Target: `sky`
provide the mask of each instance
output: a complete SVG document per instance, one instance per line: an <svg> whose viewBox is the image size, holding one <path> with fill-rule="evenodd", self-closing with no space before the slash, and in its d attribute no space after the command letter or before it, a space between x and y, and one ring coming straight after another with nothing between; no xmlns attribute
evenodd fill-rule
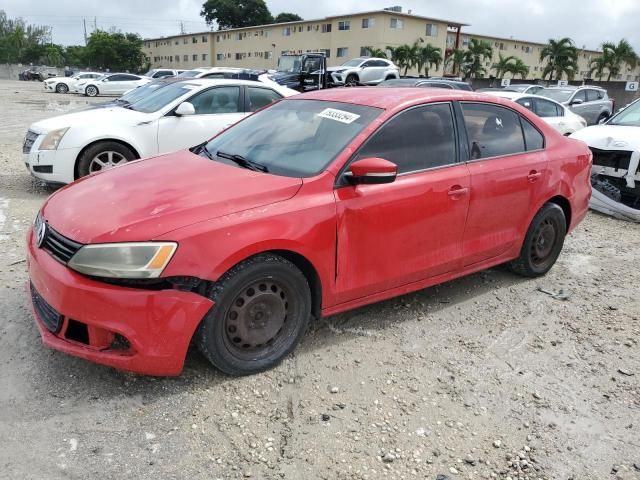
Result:
<svg viewBox="0 0 640 480"><path fill-rule="evenodd" d="M404 13L410 10L415 14L471 24L462 31L540 42L546 42L549 38L572 37L578 46L596 50L604 40L616 42L623 38L629 39L636 51L640 53L640 30L637 25L640 14L640 1L636 0L512 0L400 0L392 1L324 0L319 2L282 0L266 0L273 15L284 11L296 13L306 19L378 9L394 5L402 5ZM125 32L135 32L147 38L178 34L183 27L187 33L210 29L199 15L203 0L3 0L0 6L10 18L23 17L27 22L52 26L53 42L67 45L84 43L84 18L89 35L94 28L107 29L114 27Z"/></svg>

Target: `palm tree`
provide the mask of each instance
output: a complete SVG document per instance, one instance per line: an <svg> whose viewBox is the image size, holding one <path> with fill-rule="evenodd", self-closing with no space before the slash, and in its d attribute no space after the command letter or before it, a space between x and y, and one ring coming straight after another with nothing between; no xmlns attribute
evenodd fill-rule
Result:
<svg viewBox="0 0 640 480"><path fill-rule="evenodd" d="M466 62L466 52L461 49L453 49L448 52L445 58L445 66L452 65L452 73L456 74L465 70Z"/></svg>
<svg viewBox="0 0 640 480"><path fill-rule="evenodd" d="M607 58L607 66L609 73L607 81L610 81L612 76L616 76L620 73L623 64L625 64L632 69L635 68L638 62L638 57L634 50L627 40L623 39L618 42L617 45L611 42L606 42L602 44L603 56Z"/></svg>
<svg viewBox="0 0 640 480"><path fill-rule="evenodd" d="M490 43L483 40L471 39L468 49L465 53L466 65L466 69L465 76L469 78L477 78L484 75L486 71L482 63L487 59L491 59L493 53L493 49Z"/></svg>
<svg viewBox="0 0 640 480"><path fill-rule="evenodd" d="M387 54L385 50L383 49L378 48L370 46L364 47L368 54L368 56L379 58L387 58Z"/></svg>
<svg viewBox="0 0 640 480"><path fill-rule="evenodd" d="M442 52L440 48L432 46L430 43L419 49L416 61L416 65L420 73L424 67L425 76L429 78L429 71L432 66L438 69L443 61Z"/></svg>
<svg viewBox="0 0 640 480"><path fill-rule="evenodd" d="M521 58L514 57L514 61L508 65L508 72L511 73L514 78L519 75L520 75L523 80L528 75L530 70L529 66L527 66Z"/></svg>
<svg viewBox="0 0 640 480"><path fill-rule="evenodd" d="M561 78L564 73L571 79L578 69L577 61L578 57L578 52L573 41L569 37L565 37L558 40L550 39L548 44L541 50L540 57L541 62L547 59L547 64L543 71L543 79L549 74L549 82L553 81L554 73L557 78Z"/></svg>
<svg viewBox="0 0 640 480"><path fill-rule="evenodd" d="M405 44L395 47L387 46L386 48L391 54L391 59L401 70L404 69L404 76L406 76L408 69L413 67L416 63L418 57L417 53L419 49L418 40L412 45Z"/></svg>
<svg viewBox="0 0 640 480"><path fill-rule="evenodd" d="M604 74L604 69L607 68L610 61L606 53L602 53L604 54L591 60L590 64L589 77L595 73L599 81L601 81Z"/></svg>
<svg viewBox="0 0 640 480"><path fill-rule="evenodd" d="M508 72L510 72L510 67L513 61L517 60L515 56L509 56L505 57L499 52L499 58L498 62L494 63L492 67L496 72L496 77L501 78Z"/></svg>

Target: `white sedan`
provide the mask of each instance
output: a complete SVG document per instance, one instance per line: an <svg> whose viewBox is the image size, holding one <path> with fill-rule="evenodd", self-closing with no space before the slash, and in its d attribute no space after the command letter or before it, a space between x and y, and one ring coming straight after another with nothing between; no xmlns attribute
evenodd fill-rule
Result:
<svg viewBox="0 0 640 480"><path fill-rule="evenodd" d="M585 119L574 113L568 108L561 104L548 98L535 95L506 91L497 90L484 93L510 99L535 113L556 130L564 135L569 135L586 127L587 123Z"/></svg>
<svg viewBox="0 0 640 480"><path fill-rule="evenodd" d="M82 72L70 77L56 77L50 78L44 81L44 87L46 91L59 93L63 94L73 90L78 82L93 80L103 76L103 73L91 72Z"/></svg>
<svg viewBox="0 0 640 480"><path fill-rule="evenodd" d="M55 117L32 124L27 133L23 146L24 160L29 171L33 176L49 183L69 183L80 177L119 165L131 160L162 154L195 146L211 138L220 131L255 111L283 97L294 95L299 92L280 86L270 86L258 82L237 80L187 79L171 83L130 104L98 109L85 110Z"/></svg>
<svg viewBox="0 0 640 480"><path fill-rule="evenodd" d="M100 95L108 95L119 96L132 89L145 84L151 82L151 78L143 76L126 73L116 73L112 74L107 74L95 79L82 80L77 82L73 89L73 93L83 94L92 97Z"/></svg>

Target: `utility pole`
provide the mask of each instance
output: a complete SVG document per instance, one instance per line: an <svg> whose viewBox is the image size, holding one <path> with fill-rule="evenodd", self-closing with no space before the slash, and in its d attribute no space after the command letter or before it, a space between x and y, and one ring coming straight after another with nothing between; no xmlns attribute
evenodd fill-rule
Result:
<svg viewBox="0 0 640 480"><path fill-rule="evenodd" d="M184 24L181 20L180 25L180 32L183 36L186 33L184 25Z"/></svg>
<svg viewBox="0 0 640 480"><path fill-rule="evenodd" d="M86 46L88 42L87 35L86 20L87 19L83 18L84 36L85 46Z"/></svg>
<svg viewBox="0 0 640 480"><path fill-rule="evenodd" d="M98 30L97 29L97 17L94 17L94 31Z"/></svg>

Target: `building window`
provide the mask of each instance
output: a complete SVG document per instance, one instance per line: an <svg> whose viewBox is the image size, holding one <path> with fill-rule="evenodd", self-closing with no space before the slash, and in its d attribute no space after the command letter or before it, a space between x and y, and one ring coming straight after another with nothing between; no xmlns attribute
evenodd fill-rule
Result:
<svg viewBox="0 0 640 480"><path fill-rule="evenodd" d="M188 57L189 59L188 55L184 54L186 55L183 55L183 59L184 61L188 61Z"/></svg>
<svg viewBox="0 0 640 480"><path fill-rule="evenodd" d="M403 29L403 27L404 23L402 19L395 18L391 18L390 21L390 28L393 29Z"/></svg>
<svg viewBox="0 0 640 480"><path fill-rule="evenodd" d="M348 47L341 47L337 48L337 57L344 57L348 56Z"/></svg>
<svg viewBox="0 0 640 480"><path fill-rule="evenodd" d="M237 60L241 60L242 58L242 54L240 53L236 53L235 55L235 59Z"/></svg>
<svg viewBox="0 0 640 480"><path fill-rule="evenodd" d="M175 42L175 45L179 45L179 41L177 39Z"/></svg>
<svg viewBox="0 0 640 480"><path fill-rule="evenodd" d="M216 60L218 61L222 61L225 57L225 54L223 53L218 53L216 56Z"/></svg>
<svg viewBox="0 0 640 480"><path fill-rule="evenodd" d="M207 59L207 54L202 54L202 61L206 61Z"/></svg>
<svg viewBox="0 0 640 480"><path fill-rule="evenodd" d="M219 35L216 36L216 41L219 43L221 40L221 36Z"/></svg>
<svg viewBox="0 0 640 480"><path fill-rule="evenodd" d="M330 58L330 49L320 49L319 52L324 53L325 57L326 58Z"/></svg>
<svg viewBox="0 0 640 480"><path fill-rule="evenodd" d="M312 25L307 25L307 30L308 32L311 31L312 27Z"/></svg>
<svg viewBox="0 0 640 480"><path fill-rule="evenodd" d="M437 25L435 24L426 24L426 36L436 37L437 35Z"/></svg>
<svg viewBox="0 0 640 480"><path fill-rule="evenodd" d="M272 59L273 57L273 52L271 51L265 51L264 53L264 57L267 59Z"/></svg>
<svg viewBox="0 0 640 480"><path fill-rule="evenodd" d="M284 27L282 31L283 36L290 36L291 34L291 27Z"/></svg>
<svg viewBox="0 0 640 480"><path fill-rule="evenodd" d="M196 37L192 37L192 43L198 43L197 39Z"/></svg>
<svg viewBox="0 0 640 480"><path fill-rule="evenodd" d="M188 39L186 38L183 39L183 44L188 44Z"/></svg>
<svg viewBox="0 0 640 480"><path fill-rule="evenodd" d="M192 57L192 59L194 62L197 61L198 57L197 54L193 54Z"/></svg>
<svg viewBox="0 0 640 480"><path fill-rule="evenodd" d="M339 31L343 31L350 30L350 21L341 21L339 22L338 23L338 27Z"/></svg>
<svg viewBox="0 0 640 480"><path fill-rule="evenodd" d="M169 58L169 62L173 62L173 56L170 56Z"/></svg>
<svg viewBox="0 0 640 480"><path fill-rule="evenodd" d="M303 31L303 27L301 26L298 27L298 32L302 32Z"/></svg>
<svg viewBox="0 0 640 480"><path fill-rule="evenodd" d="M368 47L361 47L360 50L360 55L361 57L365 57L370 55L370 51Z"/></svg>
<svg viewBox="0 0 640 480"><path fill-rule="evenodd" d="M365 18L363 19L362 20L362 28L364 29L373 28L375 25L375 18Z"/></svg>
<svg viewBox="0 0 640 480"><path fill-rule="evenodd" d="M332 30L332 24L330 23L326 24L322 24L322 33L330 33Z"/></svg>
<svg viewBox="0 0 640 480"><path fill-rule="evenodd" d="M180 61L180 56L178 55L175 56L175 60L178 64Z"/></svg>
<svg viewBox="0 0 640 480"><path fill-rule="evenodd" d="M462 41L463 46L468 46L470 42L470 37L466 36L464 37L463 38L463 43Z"/></svg>
<svg viewBox="0 0 640 480"><path fill-rule="evenodd" d="M203 43L207 43L208 41L208 40L207 36L203 35L202 37L202 41Z"/></svg>

